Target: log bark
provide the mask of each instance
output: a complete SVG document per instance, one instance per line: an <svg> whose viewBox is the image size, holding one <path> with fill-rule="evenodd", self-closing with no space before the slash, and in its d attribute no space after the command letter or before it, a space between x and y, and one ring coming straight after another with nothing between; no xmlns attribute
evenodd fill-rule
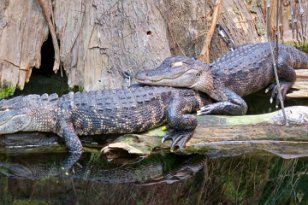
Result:
<svg viewBox="0 0 308 205"><path fill-rule="evenodd" d="M250 152L270 152L285 158L290 158L306 156L308 155L307 147L308 143L307 131L308 125L308 107L299 106L301 107L290 107L286 109L288 120L291 126L283 126L284 121L283 116L281 111L261 115L239 116L198 116L198 125L192 137L188 142L185 149L177 152L187 154L191 154L196 153L201 154L205 154L212 157L219 157L239 155ZM164 147L168 152L168 143L161 144L161 138L167 133L158 129L156 129L141 135L126 135L115 140L116 141L103 148L104 153L112 153L118 150L126 150L132 154L149 154L153 151L155 147ZM298 124L295 123L297 119L301 119Z"/></svg>
<svg viewBox="0 0 308 205"><path fill-rule="evenodd" d="M0 87L18 87L22 89L25 83L29 81L33 67L38 68L40 67L41 59L41 47L43 43L47 38L48 34L48 28L44 18L41 12L41 9L35 0L26 1L12 0L0 0L0 78Z"/></svg>
<svg viewBox="0 0 308 205"><path fill-rule="evenodd" d="M54 54L55 58L53 68L53 70L56 74L59 69L60 65L60 49L58 43L57 37L53 21L53 14L51 2L47 0L37 0L37 1L41 7L43 13L46 21L47 21L48 26L52 39L55 55Z"/></svg>

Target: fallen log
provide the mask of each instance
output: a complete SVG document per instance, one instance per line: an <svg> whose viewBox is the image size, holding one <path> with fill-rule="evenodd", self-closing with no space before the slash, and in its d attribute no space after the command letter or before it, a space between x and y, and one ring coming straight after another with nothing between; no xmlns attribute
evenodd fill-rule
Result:
<svg viewBox="0 0 308 205"><path fill-rule="evenodd" d="M198 116L198 125L192 138L187 144L185 150L177 151L186 154L196 153L201 154L206 154L212 157L218 157L238 155L249 152L270 152L285 158L292 158L296 157L307 156L308 136L308 107L302 106L293 106L286 109L288 120L291 126L283 126L283 117L281 111L265 114L257 115L235 116L215 116L211 115L205 116ZM166 133L158 129L156 129L142 135L128 135L119 138L114 142L103 148L104 153L108 153L119 148L124 149L133 154L150 154L149 150L161 146L168 149L168 143L160 145L160 140Z"/></svg>
<svg viewBox="0 0 308 205"><path fill-rule="evenodd" d="M221 157L238 155L249 152L270 152L285 158L290 158L308 156L308 107L304 106L295 106L286 108L287 115L290 126L286 126L282 125L284 121L281 111L277 111L272 113L257 115L235 116L215 116L211 115L205 116L198 116L198 125L192 138L187 144L185 150L177 150L176 152L182 154L191 154L196 153L201 154L205 154L211 157ZM129 134L116 137L104 137L100 136L88 137L81 137L86 152L98 152L101 150L108 156L112 158L117 157L117 153L125 151L130 154L139 155L148 155L156 151L170 152L168 142L161 144L161 139L167 133L160 127L141 134ZM0 153L14 154L18 153L47 152L65 152L66 149L62 140L57 136L53 134L39 133L16 133L18 134L4 135L0 138ZM106 139L108 140L103 143L99 141Z"/></svg>
<svg viewBox="0 0 308 205"><path fill-rule="evenodd" d="M287 98L308 98L308 69L305 69L301 70L296 70L296 74L297 78L296 81L292 87L294 90L291 92L287 94Z"/></svg>

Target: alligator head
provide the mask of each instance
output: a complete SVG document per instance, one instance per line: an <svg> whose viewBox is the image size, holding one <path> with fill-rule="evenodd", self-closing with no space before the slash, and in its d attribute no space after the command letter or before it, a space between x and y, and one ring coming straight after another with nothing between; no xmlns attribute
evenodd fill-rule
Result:
<svg viewBox="0 0 308 205"><path fill-rule="evenodd" d="M46 103L41 100L41 96L37 95L29 95L24 97L20 96L11 99L5 100L0 100L0 134L6 134L13 133L21 131L45 131L40 129L42 127L41 124L43 124L44 120L51 116L45 115L43 111L42 114L39 114L38 110L44 110Z"/></svg>
<svg viewBox="0 0 308 205"><path fill-rule="evenodd" d="M200 83L206 84L207 77L203 74L207 73L209 66L201 61L196 60L192 58L181 56L176 56L172 57L169 57L164 60L161 65L154 69L150 70L138 71L134 78L140 83L151 85L157 85L177 87L195 88L197 90L203 90L199 88Z"/></svg>
<svg viewBox="0 0 308 205"><path fill-rule="evenodd" d="M0 101L0 133L3 134L12 133L20 131L26 131L27 128L31 122L31 116L30 114L31 110L28 106L30 105L25 101L24 97L19 96L8 100L4 100Z"/></svg>

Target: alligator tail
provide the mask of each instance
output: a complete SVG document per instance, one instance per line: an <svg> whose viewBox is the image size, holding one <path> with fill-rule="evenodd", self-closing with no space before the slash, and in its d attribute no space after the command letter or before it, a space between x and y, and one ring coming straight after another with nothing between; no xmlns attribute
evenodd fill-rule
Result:
<svg viewBox="0 0 308 205"><path fill-rule="evenodd" d="M292 47L293 49L288 52L292 55L291 56L293 64L293 68L296 69L308 69L308 54L307 54Z"/></svg>

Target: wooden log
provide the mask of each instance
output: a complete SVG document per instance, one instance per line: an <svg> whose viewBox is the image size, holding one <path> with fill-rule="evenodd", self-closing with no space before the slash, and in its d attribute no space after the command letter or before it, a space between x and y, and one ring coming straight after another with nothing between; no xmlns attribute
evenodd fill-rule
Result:
<svg viewBox="0 0 308 205"><path fill-rule="evenodd" d="M288 119L291 125L287 127L282 125L283 121L281 111L261 115L239 116L198 116L198 125L192 138L187 144L185 149L176 152L187 154L197 153L202 154L206 154L212 157L230 156L237 155L249 152L270 152L286 158L290 158L304 156L308 156L308 152L307 148L308 142L308 107L299 106L286 108ZM148 155L158 150L160 151L171 152L168 148L171 142L161 143L161 139L167 133L161 127L141 134L129 134L118 137L103 137L113 142L102 143L98 140L103 138L102 136L90 137L81 137L86 152L97 152L101 150L108 156L112 158L124 151L135 155ZM62 140L54 134L34 133L16 133L18 134L5 135L0 138L0 153L14 154L19 153L48 152L65 152L66 149Z"/></svg>
<svg viewBox="0 0 308 205"><path fill-rule="evenodd" d="M198 125L192 138L186 145L185 150L177 151L186 154L198 153L199 154L206 154L213 157L231 156L251 152L257 152L264 151L273 153L285 158L290 158L303 156L307 156L308 134L308 107L301 106L295 107L296 106L285 109L291 126L283 126L283 119L281 111L261 115L239 116L198 116ZM113 152L118 149L124 149L133 154L150 154L155 147L162 147L168 149L169 143L160 144L160 139L167 133L157 129L141 135L127 135L116 140L103 149L104 153Z"/></svg>
<svg viewBox="0 0 308 205"><path fill-rule="evenodd" d="M287 98L308 98L308 69L303 69L301 70L296 70L297 79L293 86L292 87L294 90L291 92L287 94Z"/></svg>

